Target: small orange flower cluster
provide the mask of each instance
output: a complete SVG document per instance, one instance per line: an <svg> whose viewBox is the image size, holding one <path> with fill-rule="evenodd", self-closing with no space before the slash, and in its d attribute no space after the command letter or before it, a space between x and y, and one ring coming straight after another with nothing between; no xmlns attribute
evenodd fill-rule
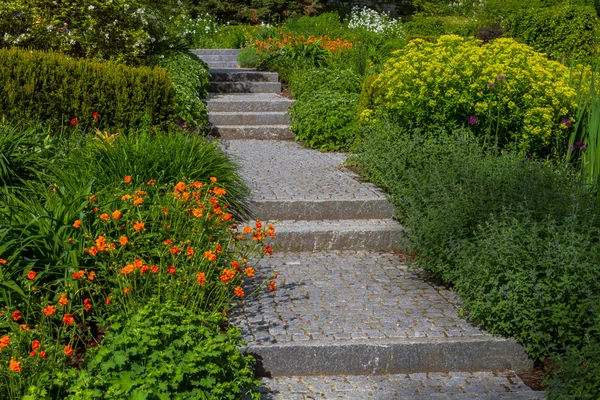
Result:
<svg viewBox="0 0 600 400"><path fill-rule="evenodd" d="M258 52L276 52L287 47L296 47L302 45L308 45L317 44L322 48L334 53L351 49L353 48L354 44L346 39L342 40L342 38L332 39L328 36L312 36L306 37L303 35L292 35L292 32L286 33L280 32L282 38L269 38L265 41L256 41L254 45Z"/></svg>

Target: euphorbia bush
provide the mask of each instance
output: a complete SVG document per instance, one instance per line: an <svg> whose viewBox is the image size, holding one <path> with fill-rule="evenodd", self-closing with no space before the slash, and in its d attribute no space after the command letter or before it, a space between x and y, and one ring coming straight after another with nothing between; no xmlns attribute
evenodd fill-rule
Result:
<svg viewBox="0 0 600 400"><path fill-rule="evenodd" d="M521 150L544 154L556 145L566 148L567 126L576 109L576 93L569 85L569 69L557 62L548 60L545 56L511 39L499 39L484 45L478 40L449 35L440 37L435 44L418 39L411 42L387 62L385 70L374 83L375 88L372 101L376 109L416 121L419 125L452 128L469 124L478 136L490 136L504 146L515 142Z"/></svg>

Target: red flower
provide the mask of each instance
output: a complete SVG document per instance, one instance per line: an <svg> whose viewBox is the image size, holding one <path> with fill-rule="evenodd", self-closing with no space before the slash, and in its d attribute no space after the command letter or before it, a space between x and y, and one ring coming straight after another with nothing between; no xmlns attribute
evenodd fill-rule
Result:
<svg viewBox="0 0 600 400"><path fill-rule="evenodd" d="M31 345L33 350L37 350L40 346L40 341L38 340L34 340Z"/></svg>
<svg viewBox="0 0 600 400"><path fill-rule="evenodd" d="M36 278L37 274L35 271L31 270L30 270L27 275L27 278L30 280L32 280Z"/></svg>
<svg viewBox="0 0 600 400"><path fill-rule="evenodd" d="M63 353L68 357L72 355L73 353L73 348L69 345L65 345L63 349Z"/></svg>
<svg viewBox="0 0 600 400"><path fill-rule="evenodd" d="M22 314L17 310L15 310L12 315L12 317L15 322L20 320L22 318Z"/></svg>
<svg viewBox="0 0 600 400"><path fill-rule="evenodd" d="M204 285L206 282L206 277L204 273L202 272L198 272L197 275L197 281L200 286L204 286Z"/></svg>
<svg viewBox="0 0 600 400"><path fill-rule="evenodd" d="M73 118L70 122L72 126L77 126L78 122L78 119L77 118Z"/></svg>
<svg viewBox="0 0 600 400"><path fill-rule="evenodd" d="M167 272L172 275L174 274L176 270L175 266L169 266Z"/></svg>
<svg viewBox="0 0 600 400"><path fill-rule="evenodd" d="M98 112L93 112L92 115L93 119L97 120L99 117L99 116Z"/></svg>
<svg viewBox="0 0 600 400"><path fill-rule="evenodd" d="M45 351L41 351L39 354L39 357L43 359L46 358L47 353Z"/></svg>
<svg viewBox="0 0 600 400"><path fill-rule="evenodd" d="M157 274L159 272L159 268L155 265L151 266L151 272L155 274Z"/></svg>
<svg viewBox="0 0 600 400"><path fill-rule="evenodd" d="M272 254L273 252L271 246L269 245L267 245L264 250L265 254L273 255Z"/></svg>
<svg viewBox="0 0 600 400"><path fill-rule="evenodd" d="M106 300L106 305L110 305L111 303L111 297L107 297Z"/></svg>

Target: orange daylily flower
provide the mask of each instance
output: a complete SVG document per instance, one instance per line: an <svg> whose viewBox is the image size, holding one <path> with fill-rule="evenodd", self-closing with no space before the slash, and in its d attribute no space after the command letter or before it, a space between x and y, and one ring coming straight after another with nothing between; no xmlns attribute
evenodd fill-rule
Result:
<svg viewBox="0 0 600 400"><path fill-rule="evenodd" d="M132 181L132 177L130 176L125 176L123 180L126 183L131 183Z"/></svg>
<svg viewBox="0 0 600 400"><path fill-rule="evenodd" d="M14 372L16 373L20 373L22 372L22 368L21 363L13 359L11 359L9 363L9 369Z"/></svg>
<svg viewBox="0 0 600 400"><path fill-rule="evenodd" d="M137 221L139 222L134 223L133 227L136 232L138 232L144 229L145 225L143 222Z"/></svg>
<svg viewBox="0 0 600 400"><path fill-rule="evenodd" d="M238 286L234 289L235 296L236 295L241 298L244 297L245 294L242 287Z"/></svg>
<svg viewBox="0 0 600 400"><path fill-rule="evenodd" d="M117 220L121 218L123 214L122 213L120 210L115 210L114 212L113 210L112 217L113 219L117 219Z"/></svg>
<svg viewBox="0 0 600 400"><path fill-rule="evenodd" d="M249 267L244 271L246 271L246 275L251 278L254 278L255 276L255 270L253 268Z"/></svg>
<svg viewBox="0 0 600 400"><path fill-rule="evenodd" d="M128 240L127 236L121 236L119 240L121 246L124 246L128 244L129 238Z"/></svg>
<svg viewBox="0 0 600 400"><path fill-rule="evenodd" d="M107 221L109 219L109 215L106 213L102 213L99 218L105 221Z"/></svg>
<svg viewBox="0 0 600 400"><path fill-rule="evenodd" d="M59 299L58 302L59 305L62 306L66 306L68 304L68 300L66 296L66 294L62 294Z"/></svg>
<svg viewBox="0 0 600 400"><path fill-rule="evenodd" d="M75 220L75 221L72 225L74 228L79 229L81 225L81 221L79 220Z"/></svg>
<svg viewBox="0 0 600 400"><path fill-rule="evenodd" d="M210 250L204 252L204 256L207 260L211 261L215 261L217 259L217 255L215 254Z"/></svg>
<svg viewBox="0 0 600 400"><path fill-rule="evenodd" d="M48 317L49 317L55 314L56 312L55 306L49 305L43 309L43 313Z"/></svg>
<svg viewBox="0 0 600 400"><path fill-rule="evenodd" d="M15 322L20 320L21 318L22 320L22 315L20 311L16 310L15 310L12 315L12 318Z"/></svg>
<svg viewBox="0 0 600 400"><path fill-rule="evenodd" d="M66 325L70 325L74 324L75 321L73 315L71 314L65 314L63 317L63 321Z"/></svg>
<svg viewBox="0 0 600 400"><path fill-rule="evenodd" d="M197 275L197 281L200 286L204 286L206 282L206 278L205 273L201 272L198 272Z"/></svg>
<svg viewBox="0 0 600 400"><path fill-rule="evenodd" d="M68 357L69 357L73 354L74 350L73 349L70 345L67 345L63 347L63 353Z"/></svg>
<svg viewBox="0 0 600 400"><path fill-rule="evenodd" d="M35 271L31 270L30 270L27 275L27 278L30 280L34 280L36 278L37 274Z"/></svg>
<svg viewBox="0 0 600 400"><path fill-rule="evenodd" d="M0 338L0 350L4 348L9 346L10 344L11 339L10 338L8 335L6 335Z"/></svg>

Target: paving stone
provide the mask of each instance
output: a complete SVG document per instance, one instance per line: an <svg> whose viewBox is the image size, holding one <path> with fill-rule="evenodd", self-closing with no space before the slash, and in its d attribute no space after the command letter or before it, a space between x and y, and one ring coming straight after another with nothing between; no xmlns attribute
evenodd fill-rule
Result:
<svg viewBox="0 0 600 400"><path fill-rule="evenodd" d="M298 394L302 394L303 399L401 399L419 400L427 398L445 400L478 400L541 399L545 398L543 392L536 392L525 386L519 378L511 371L497 371L498 381L490 382L485 386L467 387L467 394L462 386L451 383L440 374L431 373L427 374L396 374L364 377L355 375L343 376L326 376L294 377L298 382L299 391L285 392L281 391L282 383L287 384L291 381L287 377L262 378L260 389L265 390L262 399L295 399ZM436 385L412 387L405 383L414 382L416 378L421 378L422 382L436 381ZM489 372L484 371L470 373L475 379L484 379ZM514 389L507 388L515 383L517 384ZM469 389L473 392L478 393L468 393Z"/></svg>

